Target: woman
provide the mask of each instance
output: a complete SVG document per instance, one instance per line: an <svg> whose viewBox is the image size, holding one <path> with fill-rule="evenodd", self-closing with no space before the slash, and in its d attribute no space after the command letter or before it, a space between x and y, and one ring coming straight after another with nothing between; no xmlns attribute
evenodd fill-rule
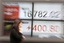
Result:
<svg viewBox="0 0 64 43"><path fill-rule="evenodd" d="M15 19L13 26L11 30L10 39L10 43L21 43L23 38L24 40L25 38L22 33L22 21L19 19Z"/></svg>

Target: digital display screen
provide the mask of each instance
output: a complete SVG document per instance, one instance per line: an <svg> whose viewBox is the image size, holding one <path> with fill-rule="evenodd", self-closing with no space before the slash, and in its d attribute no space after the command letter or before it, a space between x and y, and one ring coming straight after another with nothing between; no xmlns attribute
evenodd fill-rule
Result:
<svg viewBox="0 0 64 43"><path fill-rule="evenodd" d="M47 35L51 34L55 35L56 34L63 34L63 25L64 23L60 20L63 20L64 15L63 14L64 4L62 3L34 3L34 7L33 10L34 10L32 15L32 7L33 7L31 2L23 2L19 3L21 2L17 3L18 2L14 3L10 2L11 3L5 3L3 4L4 10L4 14L3 12L4 16L4 19L9 19L7 20L19 18L20 19L24 22L22 25L22 33L25 35L31 35L32 30L31 32L32 28L33 30L33 34L32 32L33 36L41 36L41 38L43 34L49 34ZM40 19L43 20L43 21L39 21ZM45 20L50 20L48 21L44 21ZM38 21L36 21L37 18ZM58 20L60 21L55 21ZM32 26L33 23L33 28ZM33 18L32 17L33 14ZM33 19L33 21L31 20ZM52 20L52 21L51 22L51 20ZM54 20L54 21L53 22L53 20Z"/></svg>
<svg viewBox="0 0 64 43"><path fill-rule="evenodd" d="M30 35L31 37L31 21L25 20L23 20L22 29L22 33L25 35Z"/></svg>
<svg viewBox="0 0 64 43"><path fill-rule="evenodd" d="M55 21L34 21L33 24L33 36L44 38L43 37L49 38L50 37L56 37L60 38L62 36L59 36L63 34L63 27L64 29L63 25L64 27L63 22Z"/></svg>
<svg viewBox="0 0 64 43"><path fill-rule="evenodd" d="M62 9L63 5L62 3L34 3L34 19L44 19L57 20L61 20L63 15L62 12L63 7Z"/></svg>
<svg viewBox="0 0 64 43"><path fill-rule="evenodd" d="M31 18L32 12L32 3L27 3L23 2L25 3L21 2L23 3L3 3L4 11L4 18L7 19L17 19L15 18L24 19L31 19L32 17ZM26 7L26 5L27 5L27 6Z"/></svg>

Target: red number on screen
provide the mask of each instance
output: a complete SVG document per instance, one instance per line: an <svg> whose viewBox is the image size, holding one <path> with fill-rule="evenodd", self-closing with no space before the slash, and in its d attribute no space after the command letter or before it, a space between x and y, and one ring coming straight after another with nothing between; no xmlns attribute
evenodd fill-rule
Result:
<svg viewBox="0 0 64 43"><path fill-rule="evenodd" d="M40 31L38 32L43 31L44 33L47 29L47 26L45 25L41 26L43 25L34 25L33 30L36 31Z"/></svg>
<svg viewBox="0 0 64 43"><path fill-rule="evenodd" d="M49 27L46 25L34 25L33 28L34 31L43 32L47 32L45 31L52 32L58 32L58 28L59 29L61 28L57 25L50 25Z"/></svg>
<svg viewBox="0 0 64 43"><path fill-rule="evenodd" d="M58 30L60 27L56 25L57 26L51 25L50 27L50 31L53 32L58 32Z"/></svg>

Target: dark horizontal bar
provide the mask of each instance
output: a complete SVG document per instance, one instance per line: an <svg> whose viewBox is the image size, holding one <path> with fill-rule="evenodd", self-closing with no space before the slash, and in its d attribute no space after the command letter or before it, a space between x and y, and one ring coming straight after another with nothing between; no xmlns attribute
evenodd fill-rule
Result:
<svg viewBox="0 0 64 43"><path fill-rule="evenodd" d="M58 20L46 19L32 19L35 21L64 21L64 20Z"/></svg>

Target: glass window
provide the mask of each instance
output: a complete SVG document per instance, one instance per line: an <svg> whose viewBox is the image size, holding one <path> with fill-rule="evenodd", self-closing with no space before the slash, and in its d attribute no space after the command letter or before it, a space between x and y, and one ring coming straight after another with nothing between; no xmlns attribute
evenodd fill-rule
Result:
<svg viewBox="0 0 64 43"><path fill-rule="evenodd" d="M50 37L50 36L58 36L58 35L63 34L63 22L61 20L63 20L64 15L63 15L64 4L63 3L38 3L38 2L35 2L33 4L31 2L10 2L10 3L6 2L6 3L3 3L3 6L4 6L4 20L7 22L4 22L4 26L6 27L4 28L4 33L6 33L7 34L9 31L8 30L5 30L8 29L8 27L10 28L11 26L9 26L13 24L13 20L17 18L21 19L23 21L23 26L22 26L22 29L23 31L22 31L24 35L27 35L27 36ZM32 12L32 10L35 10ZM33 9L32 7L34 7ZM34 16L32 17L32 16ZM32 27L32 26L34 26ZM5 28L7 28L5 29ZM32 13L33 13L33 14ZM8 20L9 20L9 21ZM8 21L8 22L7 21Z"/></svg>
<svg viewBox="0 0 64 43"><path fill-rule="evenodd" d="M63 7L62 9L63 5L63 3L34 3L34 19L40 19L53 20L61 20L63 16L62 11Z"/></svg>
<svg viewBox="0 0 64 43"><path fill-rule="evenodd" d="M4 25L3 30L4 28L3 35L10 35L10 31L13 24L13 22L11 21L6 20L8 21L4 21Z"/></svg>
<svg viewBox="0 0 64 43"><path fill-rule="evenodd" d="M63 22L55 21L34 21L33 24L33 36L36 36L41 37L39 36L44 37L42 36L46 37L44 35L52 36L53 34L53 36L63 34Z"/></svg>
<svg viewBox="0 0 64 43"><path fill-rule="evenodd" d="M18 3L14 3L10 2L8 3L3 3L4 7L3 5L4 9L4 19L17 19L15 18L24 19L31 19L32 17L31 18L32 12L31 14L32 10L32 3L28 2L30 3L25 2L23 3L24 2Z"/></svg>
<svg viewBox="0 0 64 43"><path fill-rule="evenodd" d="M33 20L33 36L42 37L43 38L44 37L48 37L46 38L53 36L60 37L61 34L63 34L63 22L60 20L63 20L63 12L64 4L62 3L43 3L35 2L34 5L34 13L33 17L34 15Z"/></svg>
<svg viewBox="0 0 64 43"><path fill-rule="evenodd" d="M29 20L23 20L22 23L23 21L22 27L22 31L23 35L31 36L31 21Z"/></svg>
<svg viewBox="0 0 64 43"><path fill-rule="evenodd" d="M12 26L13 24L14 19L18 18L22 20L23 22L22 30L24 31L22 31L24 35L32 36L31 35L31 27L32 15L32 3L28 2L6 2L4 3L3 4L4 10L3 8L4 12L4 28L5 26L4 31L4 35L9 35L10 33L11 24Z"/></svg>

